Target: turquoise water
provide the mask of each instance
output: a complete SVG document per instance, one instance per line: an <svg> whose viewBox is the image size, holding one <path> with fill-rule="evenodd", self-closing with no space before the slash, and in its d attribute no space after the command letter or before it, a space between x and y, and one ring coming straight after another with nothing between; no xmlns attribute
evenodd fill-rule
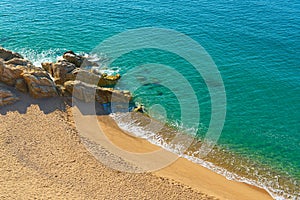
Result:
<svg viewBox="0 0 300 200"><path fill-rule="evenodd" d="M263 177L259 180L264 186L267 179L272 180L268 186L282 190L272 194L288 198L288 194L292 194L292 198L299 198L300 164L300 51L300 2L295 0L289 1L225 1L221 0L213 1L137 1L82 1L76 0L68 1L52 0L30 1L19 1L1 0L0 5L0 45L6 48L17 51L38 62L55 58L67 49L71 49L77 52L89 52L98 44L105 39L118 33L131 29L145 27L155 27L173 29L187 35L202 45L214 60L222 76L226 91L227 101L227 115L223 131L218 142L219 146L247 160L262 171L244 175L251 178ZM186 77L196 91L201 113L201 126L198 132L200 138L204 136L210 120L211 110L211 104L207 87L199 74L183 59L170 53L152 49L147 49L133 52L118 59L112 64L119 67L121 75L133 67L147 63L160 63L173 67ZM136 92L136 99L144 103L146 108L158 103L163 104L167 111L169 121L180 121L180 112L178 108L178 102L174 100L174 95L164 87L154 84L145 86ZM238 173L241 163L231 169L234 173ZM188 101L185 106L190 106Z"/></svg>

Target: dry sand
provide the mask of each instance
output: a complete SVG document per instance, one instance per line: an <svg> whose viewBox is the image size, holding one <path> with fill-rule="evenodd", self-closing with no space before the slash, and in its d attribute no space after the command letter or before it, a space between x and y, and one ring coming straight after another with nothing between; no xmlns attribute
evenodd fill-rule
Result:
<svg viewBox="0 0 300 200"><path fill-rule="evenodd" d="M0 199L88 199L218 199L272 199L265 191L244 184L231 181L204 168L194 164L184 159L180 159L170 166L155 173L144 173L140 174L130 173L114 170L102 164L87 150L85 145L94 145L87 141L81 140L75 127L71 116L62 101L55 99L41 100L37 101L21 95L23 100L11 106L6 106L0 110ZM100 118L100 123L113 143L130 151L150 151L159 149L146 141L128 135L121 131L107 115ZM126 165L125 161L111 154L103 148L97 148L97 152L120 164Z"/></svg>

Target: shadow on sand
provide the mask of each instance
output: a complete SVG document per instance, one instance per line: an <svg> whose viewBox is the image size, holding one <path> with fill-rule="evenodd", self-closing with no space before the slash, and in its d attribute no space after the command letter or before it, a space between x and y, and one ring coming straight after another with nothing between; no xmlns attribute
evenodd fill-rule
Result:
<svg viewBox="0 0 300 200"><path fill-rule="evenodd" d="M32 98L29 94L22 93L18 91L13 87L5 85L0 83L0 88L8 89L16 95L20 99L13 104L0 107L0 114L3 115L7 114L7 112L11 112L16 111L21 114L25 114L28 108L32 105L38 105L40 110L46 114L48 114L57 110L66 111L67 107L74 105L79 106L80 110L83 115L107 115L111 113L110 104L89 103L85 103L74 99L73 103L71 97L57 97L37 99Z"/></svg>

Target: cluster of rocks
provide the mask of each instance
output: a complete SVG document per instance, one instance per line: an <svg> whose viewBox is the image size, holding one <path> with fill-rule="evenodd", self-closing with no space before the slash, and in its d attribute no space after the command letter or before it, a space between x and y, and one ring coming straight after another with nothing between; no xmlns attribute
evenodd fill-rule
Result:
<svg viewBox="0 0 300 200"><path fill-rule="evenodd" d="M89 70L85 66L97 66L97 63L90 62L85 56L78 55L71 51L68 51L63 54L63 57L56 62L45 62L41 64L43 68L34 66L31 62L25 59L19 54L0 47L0 82L15 87L15 89L24 93L28 93L34 98L42 98L60 96L69 97L73 96L80 100L87 102L96 101L100 103L109 103L112 101L124 103L131 101L131 95L129 91L120 91L112 88L120 78L120 74L114 75L109 75ZM9 91L1 89L0 92L0 106L15 102L18 98Z"/></svg>

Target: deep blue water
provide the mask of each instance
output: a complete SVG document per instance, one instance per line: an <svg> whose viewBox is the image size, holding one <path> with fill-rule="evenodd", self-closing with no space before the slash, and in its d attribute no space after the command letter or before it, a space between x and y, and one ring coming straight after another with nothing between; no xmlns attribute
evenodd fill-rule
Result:
<svg viewBox="0 0 300 200"><path fill-rule="evenodd" d="M227 101L227 114L224 128L218 143L221 147L268 168L263 171L272 170L276 174L287 177L293 184L277 186L287 193L294 193L294 199L299 193L300 167L300 94L300 2L295 0L261 1L233 1L203 1L199 0L185 1L105 1L97 0L89 1L69 0L63 1L58 0L22 1L1 0L0 5L0 45L11 50L18 51L37 62L55 58L67 49L71 49L77 52L89 52L102 41L109 37L127 30L145 27L154 27L172 29L185 34L193 39L203 46L213 59L221 74L226 91ZM161 63L172 67L182 74L190 83L196 91L201 113L201 127L198 133L198 137L204 137L205 131L209 124L211 112L211 104L207 87L199 74L183 59L170 53L153 49L145 49L124 55L113 63L120 68L121 75L133 67L147 63ZM180 111L175 96L165 88L155 84L145 86L136 92L136 98L144 103L146 108L158 103L163 105L168 112L169 121L180 121ZM191 106L187 100L185 106ZM269 187L277 187L275 183Z"/></svg>

